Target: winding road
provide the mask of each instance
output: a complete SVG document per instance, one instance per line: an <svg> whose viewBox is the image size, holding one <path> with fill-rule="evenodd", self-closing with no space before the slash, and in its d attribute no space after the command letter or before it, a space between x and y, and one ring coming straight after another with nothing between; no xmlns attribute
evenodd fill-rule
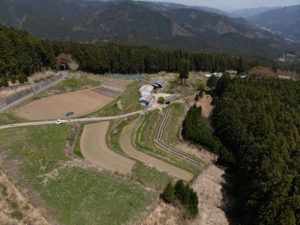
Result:
<svg viewBox="0 0 300 225"><path fill-rule="evenodd" d="M75 119L71 119L70 121L66 120L64 120L65 123L69 122L72 123L76 122L83 123L92 123L106 121L124 118L127 117L140 114L142 115L148 112L167 107L168 106L161 106L159 107L151 108L144 110L142 110L126 114L119 115L115 116L101 117L85 118ZM44 121L30 122L20 123L5 125L0 126L0 130L11 128L19 127L34 126L43 125L56 124L56 120L52 120L50 121Z"/></svg>

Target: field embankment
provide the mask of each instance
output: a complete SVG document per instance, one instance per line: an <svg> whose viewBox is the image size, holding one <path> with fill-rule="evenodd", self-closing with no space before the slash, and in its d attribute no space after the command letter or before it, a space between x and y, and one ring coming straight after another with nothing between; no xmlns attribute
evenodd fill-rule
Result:
<svg viewBox="0 0 300 225"><path fill-rule="evenodd" d="M172 165L157 159L147 154L137 150L133 147L132 142L132 136L133 132L137 125L138 119L137 119L129 125L124 128L121 134L120 139L120 145L123 151L130 156L142 162L151 167L155 167L158 171L165 172L172 176L176 178L181 179L188 181L192 179L193 178L193 174L182 169L176 167Z"/></svg>

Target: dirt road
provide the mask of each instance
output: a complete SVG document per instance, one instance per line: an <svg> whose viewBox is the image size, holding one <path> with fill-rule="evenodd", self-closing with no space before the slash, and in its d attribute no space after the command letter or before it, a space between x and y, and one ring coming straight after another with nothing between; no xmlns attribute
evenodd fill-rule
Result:
<svg viewBox="0 0 300 225"><path fill-rule="evenodd" d="M81 146L82 154L84 155L85 159L98 166L102 168L110 171L117 172L124 174L130 173L135 163L134 161L120 155L112 151L107 147L105 139L107 131L109 126L109 122L103 122L101 123L85 125L81 139Z"/></svg>
<svg viewBox="0 0 300 225"><path fill-rule="evenodd" d="M120 139L120 145L124 152L133 158L145 163L145 164L155 168L160 171L165 172L174 177L188 181L192 179L194 177L191 173L162 161L148 155L135 149L132 145L132 134L137 124L138 120L137 118L136 120L129 125L124 128L121 134Z"/></svg>

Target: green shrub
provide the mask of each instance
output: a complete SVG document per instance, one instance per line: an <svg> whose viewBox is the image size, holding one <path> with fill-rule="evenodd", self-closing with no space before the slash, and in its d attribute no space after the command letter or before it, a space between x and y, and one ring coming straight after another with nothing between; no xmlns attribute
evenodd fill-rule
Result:
<svg viewBox="0 0 300 225"><path fill-rule="evenodd" d="M165 102L165 98L161 96L161 97L158 98L158 103L160 104L164 104Z"/></svg>
<svg viewBox="0 0 300 225"><path fill-rule="evenodd" d="M11 81L14 85L16 82L16 77L17 76L13 75L11 77Z"/></svg>

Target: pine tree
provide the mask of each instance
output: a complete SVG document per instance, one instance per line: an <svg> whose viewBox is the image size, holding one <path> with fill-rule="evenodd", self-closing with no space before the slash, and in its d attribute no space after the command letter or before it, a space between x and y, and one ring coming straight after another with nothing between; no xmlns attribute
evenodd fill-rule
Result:
<svg viewBox="0 0 300 225"><path fill-rule="evenodd" d="M178 67L179 77L181 80L181 84L183 84L183 79L185 83L186 78L187 80L188 78L189 69L190 65L190 61L186 59L181 59L179 62Z"/></svg>
<svg viewBox="0 0 300 225"><path fill-rule="evenodd" d="M162 197L165 202L168 203L172 203L174 200L174 187L171 183L170 181L167 186L163 192L161 197Z"/></svg>
<svg viewBox="0 0 300 225"><path fill-rule="evenodd" d="M213 89L215 88L218 82L218 80L216 76L212 75L208 80L206 84L207 86Z"/></svg>
<svg viewBox="0 0 300 225"><path fill-rule="evenodd" d="M190 188L187 184L185 187L184 198L182 203L184 204L182 205L188 206L190 201L190 197L191 191L190 193Z"/></svg>
<svg viewBox="0 0 300 225"><path fill-rule="evenodd" d="M197 193L192 190L194 189L190 189L189 191L190 193L190 197L188 206L189 212L190 212L192 216L196 216L197 215L199 211L198 208L198 202L199 204Z"/></svg>
<svg viewBox="0 0 300 225"><path fill-rule="evenodd" d="M175 188L175 194L176 198L182 202L183 202L185 194L185 188L184 184L182 180L180 180L176 182L175 186L174 190Z"/></svg>

